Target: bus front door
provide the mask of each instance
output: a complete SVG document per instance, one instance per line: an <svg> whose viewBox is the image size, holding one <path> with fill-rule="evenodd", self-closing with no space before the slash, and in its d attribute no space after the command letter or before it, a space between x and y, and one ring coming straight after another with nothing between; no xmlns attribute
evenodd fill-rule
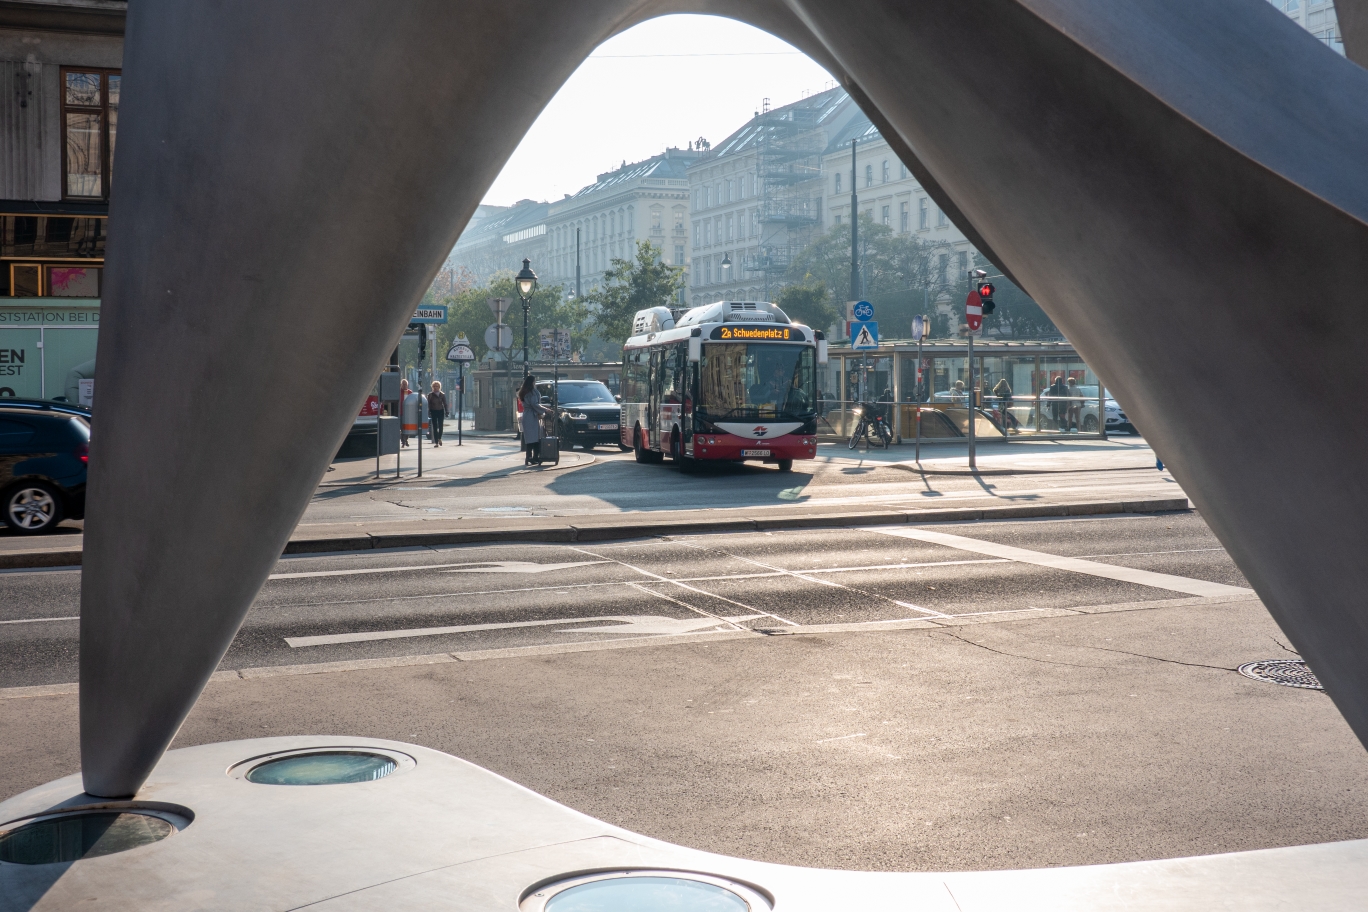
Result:
<svg viewBox="0 0 1368 912"><path fill-rule="evenodd" d="M646 406L645 444L646 449L661 450L659 427L659 419L662 387L661 378L662 356L663 352L658 348L650 351L648 395Z"/></svg>

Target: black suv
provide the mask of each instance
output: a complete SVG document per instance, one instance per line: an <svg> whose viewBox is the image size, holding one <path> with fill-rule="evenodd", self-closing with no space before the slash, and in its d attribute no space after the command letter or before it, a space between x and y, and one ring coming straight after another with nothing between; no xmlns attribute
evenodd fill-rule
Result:
<svg viewBox="0 0 1368 912"><path fill-rule="evenodd" d="M554 386L549 380L536 384L545 404L552 404L556 411L558 432L562 447L568 449L578 445L589 451L596 445L620 445L619 425L621 409L615 397L602 382L590 380L560 380L559 385L559 401L555 403Z"/></svg>
<svg viewBox="0 0 1368 912"><path fill-rule="evenodd" d="M89 411L76 406L42 401L0 400L0 520L15 534L28 535L53 531L64 518L83 519L90 433Z"/></svg>

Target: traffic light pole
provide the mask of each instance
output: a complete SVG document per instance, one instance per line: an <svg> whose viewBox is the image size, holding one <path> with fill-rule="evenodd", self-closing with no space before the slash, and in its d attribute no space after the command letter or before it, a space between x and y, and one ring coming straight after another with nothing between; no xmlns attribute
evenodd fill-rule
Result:
<svg viewBox="0 0 1368 912"><path fill-rule="evenodd" d="M976 459L976 415L977 399L975 385L974 354L974 331L970 328L968 338L968 374L969 378L968 445L968 465L971 472L977 472Z"/></svg>

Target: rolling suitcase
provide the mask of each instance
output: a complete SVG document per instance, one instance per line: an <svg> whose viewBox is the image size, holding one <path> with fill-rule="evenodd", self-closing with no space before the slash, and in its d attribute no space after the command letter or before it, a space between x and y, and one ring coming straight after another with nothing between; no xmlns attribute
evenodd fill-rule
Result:
<svg viewBox="0 0 1368 912"><path fill-rule="evenodd" d="M560 440L558 436L545 434L546 422L543 422L543 433L540 446L541 464L558 465L560 450Z"/></svg>

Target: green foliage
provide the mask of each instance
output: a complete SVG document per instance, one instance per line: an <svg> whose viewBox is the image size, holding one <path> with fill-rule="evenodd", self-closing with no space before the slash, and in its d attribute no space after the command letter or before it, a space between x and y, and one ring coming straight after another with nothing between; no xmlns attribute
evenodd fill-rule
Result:
<svg viewBox="0 0 1368 912"><path fill-rule="evenodd" d="M487 298L504 297L513 300L503 320L512 328L514 348L520 353L523 335L523 308L515 288L511 272L493 276L486 285L468 287L453 295L438 295L431 292L424 297L424 303L445 304L448 308L448 323L438 326L438 363L442 370L452 366L443 359L458 332L466 334L478 358L483 359L487 353L484 338L486 328L495 321L494 314L487 304ZM589 338L586 308L579 302L563 299L560 287L539 287L531 298L528 319L529 355L535 363L539 354L539 330L552 328L571 329L571 350L582 351ZM405 346L403 354L416 354L416 346Z"/></svg>
<svg viewBox="0 0 1368 912"><path fill-rule="evenodd" d="M861 214L859 225L859 263L864 298L874 304L882 339L908 338L913 316L927 313L931 318L931 339L956 337L964 317L963 306L968 290L967 278L960 270L955 249L950 244L927 241L912 234L899 234ZM845 309L839 304L850 294L851 230L848 222L833 226L827 233L799 253L789 271L788 280L794 284L780 293L780 304L789 288L810 288L820 283L830 289L839 320ZM995 278L997 311L984 319L989 336L1011 339L1056 338L1060 333L1036 303L1006 278ZM1001 272L975 253L973 266L994 273ZM936 300L948 298L952 306L949 315L937 311Z"/></svg>
<svg viewBox="0 0 1368 912"><path fill-rule="evenodd" d="M589 325L593 332L609 343L619 346L629 337L633 318L637 312L651 307L675 305L685 281L684 269L663 263L660 248L647 241L637 243L634 261L614 258L605 274L605 285L592 291L583 298L589 312Z"/></svg>
<svg viewBox="0 0 1368 912"><path fill-rule="evenodd" d="M842 310L836 305L827 283L808 274L804 276L803 283L784 286L775 301L791 319L819 330L825 330L842 318Z"/></svg>

